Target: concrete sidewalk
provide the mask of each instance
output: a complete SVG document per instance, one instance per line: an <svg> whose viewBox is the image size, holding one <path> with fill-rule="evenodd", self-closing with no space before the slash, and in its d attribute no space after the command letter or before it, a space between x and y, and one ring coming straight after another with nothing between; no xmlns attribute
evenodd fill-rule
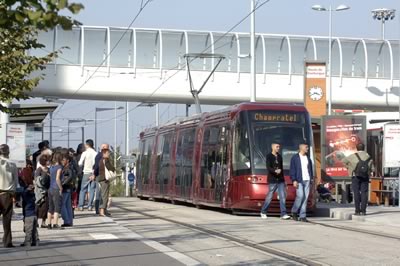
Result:
<svg viewBox="0 0 400 266"><path fill-rule="evenodd" d="M332 202L332 203L317 203L317 210L315 216L335 218L341 220L351 220L360 222L367 221L374 222L391 225L400 226L400 207L368 206L367 209L367 216L354 216L354 204L340 204Z"/></svg>
<svg viewBox="0 0 400 266"><path fill-rule="evenodd" d="M111 218L99 217L90 212L77 212L74 221L74 226L63 230L57 230L39 229L40 247L19 247L24 240L23 225L22 218L20 214L21 209L15 209L17 215L14 216L12 223L13 244L17 247L8 249L0 247L0 265L88 265L176 265L196 265L198 262L190 258L154 241L149 241L125 227L115 223ZM3 228L0 221L0 234L2 237L3 232Z"/></svg>

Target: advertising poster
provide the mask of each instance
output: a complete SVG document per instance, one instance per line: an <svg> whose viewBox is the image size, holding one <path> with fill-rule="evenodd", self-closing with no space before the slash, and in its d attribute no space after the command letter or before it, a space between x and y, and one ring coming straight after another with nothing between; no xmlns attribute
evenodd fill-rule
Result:
<svg viewBox="0 0 400 266"><path fill-rule="evenodd" d="M324 116L322 122L322 134L323 132L322 141L322 166L323 178L342 179L350 178L347 169L341 161L346 157L356 152L356 146L358 143L362 143L366 144L366 116L346 116Z"/></svg>
<svg viewBox="0 0 400 266"><path fill-rule="evenodd" d="M24 124L13 124L9 123L11 124L7 124L7 135L6 133L7 144L10 148L10 159L16 163L19 168L25 167L26 163L26 144L25 139L26 129L26 125Z"/></svg>
<svg viewBox="0 0 400 266"><path fill-rule="evenodd" d="M390 124L390 123L384 125L384 150L383 163L385 168L395 168L400 167L400 151L399 153L400 145L400 124L396 123L397 124Z"/></svg>

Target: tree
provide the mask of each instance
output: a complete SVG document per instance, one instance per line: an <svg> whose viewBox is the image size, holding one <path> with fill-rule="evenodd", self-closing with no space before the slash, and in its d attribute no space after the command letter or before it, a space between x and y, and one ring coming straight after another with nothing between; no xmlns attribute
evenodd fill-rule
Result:
<svg viewBox="0 0 400 266"><path fill-rule="evenodd" d="M9 103L14 99L27 99L31 96L27 94L36 87L45 75L39 72L45 68L47 63L51 62L57 55L59 50L42 57L38 57L29 55L28 50L44 48L43 44L39 43L37 38L40 31L48 31L59 25L66 30L70 29L75 25L79 25L79 22L68 16L60 14L65 13L77 14L83 8L83 4L73 3L69 3L68 0L0 0L0 112L15 113L16 111L6 107L3 103Z"/></svg>

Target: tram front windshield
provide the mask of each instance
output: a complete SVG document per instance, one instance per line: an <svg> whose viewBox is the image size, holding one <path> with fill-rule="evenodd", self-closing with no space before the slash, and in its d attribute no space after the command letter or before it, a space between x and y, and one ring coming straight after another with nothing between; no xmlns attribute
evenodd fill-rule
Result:
<svg viewBox="0 0 400 266"><path fill-rule="evenodd" d="M266 174L266 155L271 151L271 143L279 143L281 147L280 153L283 158L283 166L285 174L288 174L290 166L290 160L292 156L298 152L299 144L305 141L310 144L311 134L310 123L305 113L282 111L250 111L245 115L241 114L241 125L245 124L248 126L241 126L236 133L240 136L236 140L237 149L234 150L234 169L240 167L239 172L235 171L237 174L241 173ZM243 153L248 156L235 156Z"/></svg>

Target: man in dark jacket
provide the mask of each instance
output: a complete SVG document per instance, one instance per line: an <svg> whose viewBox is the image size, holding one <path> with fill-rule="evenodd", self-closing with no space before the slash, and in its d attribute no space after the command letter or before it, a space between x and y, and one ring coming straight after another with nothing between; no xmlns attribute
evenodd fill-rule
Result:
<svg viewBox="0 0 400 266"><path fill-rule="evenodd" d="M312 182L313 176L313 169L312 162L308 154L309 146L305 142L299 145L299 153L295 155L291 158L290 167L290 177L296 190L296 198L294 204L292 208L292 216L294 220L298 220L304 222L309 222L306 218L307 204L310 188Z"/></svg>
<svg viewBox="0 0 400 266"><path fill-rule="evenodd" d="M280 148L280 144L276 143L271 144L272 151L266 156L266 166L268 174L268 178L269 190L265 200L265 202L261 210L261 219L267 219L267 211L270 204L272 200L273 195L278 189L279 201L280 201L281 219L287 220L291 218L286 212L286 186L283 171L283 161L281 155L279 154Z"/></svg>

